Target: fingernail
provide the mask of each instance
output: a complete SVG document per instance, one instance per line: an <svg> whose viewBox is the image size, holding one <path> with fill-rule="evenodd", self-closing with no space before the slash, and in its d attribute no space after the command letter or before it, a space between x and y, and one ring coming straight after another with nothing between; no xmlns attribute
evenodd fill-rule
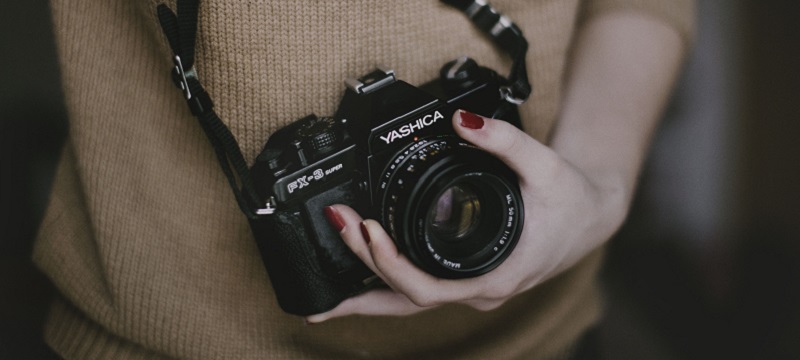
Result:
<svg viewBox="0 0 800 360"><path fill-rule="evenodd" d="M371 241L368 230L364 222L363 221L360 225L360 228L363 236L367 244L369 244Z"/></svg>
<svg viewBox="0 0 800 360"><path fill-rule="evenodd" d="M475 130L480 129L484 126L484 121L482 117L473 113L463 110L459 110L460 121L459 124L463 127Z"/></svg>
<svg viewBox="0 0 800 360"><path fill-rule="evenodd" d="M337 231L337 232L341 232L345 226L345 223L337 210L331 206L326 206L324 209L324 213L328 221Z"/></svg>
<svg viewBox="0 0 800 360"><path fill-rule="evenodd" d="M307 326L312 326L317 324L318 323L312 322L311 322L307 319L304 318L304 325Z"/></svg>

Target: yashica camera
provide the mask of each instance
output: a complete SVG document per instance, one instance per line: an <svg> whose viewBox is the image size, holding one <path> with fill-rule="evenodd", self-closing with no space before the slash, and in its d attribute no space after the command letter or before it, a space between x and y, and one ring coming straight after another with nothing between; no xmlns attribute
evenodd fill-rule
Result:
<svg viewBox="0 0 800 360"><path fill-rule="evenodd" d="M267 201L269 215L250 222L280 305L287 312L299 315L320 313L331 309L345 299L380 285L380 281L349 249L323 215L323 207L334 204L348 204L364 217L378 220L394 241L400 252L421 269L437 277L455 279L479 276L494 269L506 259L516 244L523 226L523 206L516 175L501 161L455 135L451 120L453 113L460 109L520 125L517 107L503 98L508 81L494 71L480 66L472 59L463 57L445 64L438 79L417 87L396 79L393 70L380 68L360 78L346 80L347 89L334 117L307 116L277 131L271 136L252 169L253 181L259 196Z"/></svg>

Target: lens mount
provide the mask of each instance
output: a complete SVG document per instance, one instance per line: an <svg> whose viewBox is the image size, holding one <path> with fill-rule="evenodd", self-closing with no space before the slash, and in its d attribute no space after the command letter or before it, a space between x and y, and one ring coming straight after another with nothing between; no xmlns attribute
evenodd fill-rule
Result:
<svg viewBox="0 0 800 360"><path fill-rule="evenodd" d="M419 140L398 153L388 164L378 183L381 200L382 223L401 251L420 268L436 276L444 278L464 278L477 276L492 270L505 260L518 241L523 224L523 206L515 174L498 159L454 136L444 136Z"/></svg>

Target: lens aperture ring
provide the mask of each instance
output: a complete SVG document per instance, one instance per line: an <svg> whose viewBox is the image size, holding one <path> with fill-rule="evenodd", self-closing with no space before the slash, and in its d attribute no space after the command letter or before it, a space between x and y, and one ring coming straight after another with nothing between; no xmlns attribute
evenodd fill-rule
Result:
<svg viewBox="0 0 800 360"><path fill-rule="evenodd" d="M396 155L381 174L378 184L380 197L383 201L384 206L382 207L384 223L389 225L386 230L396 240L398 234L396 225L397 205L403 200L407 200L410 192L419 181L424 171L423 167L429 163L433 163L445 154L445 150L452 148L453 137L422 139L412 144L404 150ZM462 146L472 146L465 143L461 141Z"/></svg>

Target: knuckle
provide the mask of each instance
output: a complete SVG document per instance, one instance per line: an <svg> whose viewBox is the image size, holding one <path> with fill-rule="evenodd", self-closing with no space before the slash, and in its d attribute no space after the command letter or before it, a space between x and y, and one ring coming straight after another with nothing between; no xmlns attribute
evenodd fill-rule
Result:
<svg viewBox="0 0 800 360"><path fill-rule="evenodd" d="M417 306L425 308L435 306L440 303L430 295L423 292L414 292L407 295L410 301Z"/></svg>
<svg viewBox="0 0 800 360"><path fill-rule="evenodd" d="M512 296L516 291L517 287L507 282L495 282L487 288L485 295L486 298L494 300L501 300L506 299Z"/></svg>
<svg viewBox="0 0 800 360"><path fill-rule="evenodd" d="M493 300L489 301L485 301L475 304L472 305L475 309L484 312L486 312L494 310L498 308L504 304L504 301L500 300Z"/></svg>

